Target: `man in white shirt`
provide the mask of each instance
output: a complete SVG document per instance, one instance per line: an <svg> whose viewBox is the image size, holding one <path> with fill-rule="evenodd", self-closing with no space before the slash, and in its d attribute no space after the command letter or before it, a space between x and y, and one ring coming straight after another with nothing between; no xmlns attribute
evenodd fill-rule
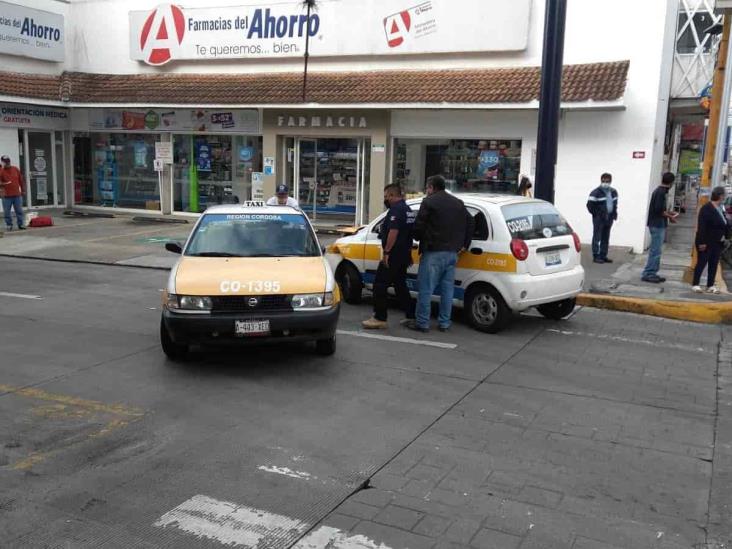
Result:
<svg viewBox="0 0 732 549"><path fill-rule="evenodd" d="M269 206L287 206L299 209L299 205L298 201L294 198L289 196L289 189L286 185L282 184L277 186L275 196L272 197L265 203Z"/></svg>

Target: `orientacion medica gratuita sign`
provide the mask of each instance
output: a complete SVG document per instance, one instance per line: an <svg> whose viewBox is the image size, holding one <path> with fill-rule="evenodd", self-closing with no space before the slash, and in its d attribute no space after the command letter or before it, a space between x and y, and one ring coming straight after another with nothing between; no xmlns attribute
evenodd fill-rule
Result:
<svg viewBox="0 0 732 549"><path fill-rule="evenodd" d="M184 8L175 4L163 4L151 10L130 12L130 58L152 65L161 65L178 60L204 60L234 58L272 58L301 57L304 53L306 38L310 37L310 55L317 56L396 55L438 53L523 51L527 48L530 17L531 0L512 0L487 4L485 0L461 0L461 10L454 9L454 0L322 0L308 19L300 0L282 2L253 0L251 5L222 7Z"/></svg>
<svg viewBox="0 0 732 549"><path fill-rule="evenodd" d="M63 62L65 58L65 49L64 42L65 38L64 19L62 15L21 6L0 1L0 53L57 62Z"/></svg>

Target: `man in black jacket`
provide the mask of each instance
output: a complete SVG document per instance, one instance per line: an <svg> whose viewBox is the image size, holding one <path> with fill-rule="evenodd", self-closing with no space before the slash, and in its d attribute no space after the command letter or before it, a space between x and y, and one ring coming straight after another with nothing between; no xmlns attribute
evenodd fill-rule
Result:
<svg viewBox="0 0 732 549"><path fill-rule="evenodd" d="M418 294L416 320L406 322L405 326L416 331L428 332L430 327L430 311L433 292L438 288L440 297L439 331L446 331L450 328L454 291L455 271L459 253L470 246L474 229L474 221L463 202L445 191L445 179L439 175L428 178L426 187L427 197L422 201L415 224L414 236L420 243L419 249L421 255L418 276Z"/></svg>
<svg viewBox="0 0 732 549"><path fill-rule="evenodd" d="M590 193L587 204L587 208L593 219L593 230L592 247L593 259L595 263L613 263L608 257L608 252L611 228L618 217L618 192L611 186L612 176L608 172L601 175L601 185Z"/></svg>

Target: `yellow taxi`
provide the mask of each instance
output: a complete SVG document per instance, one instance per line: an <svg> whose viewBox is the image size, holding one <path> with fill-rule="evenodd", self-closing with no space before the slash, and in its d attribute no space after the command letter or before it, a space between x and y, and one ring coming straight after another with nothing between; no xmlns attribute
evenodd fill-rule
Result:
<svg viewBox="0 0 732 549"><path fill-rule="evenodd" d="M253 344L287 342L314 342L319 355L332 355L336 348L336 330L340 309L340 291L308 218L299 209L283 206L267 206L262 202L248 202L242 205L211 206L198 220L185 245L172 242L166 243L166 249L182 256L171 271L163 297L163 310L160 327L161 346L165 354L172 359L184 359L192 345L233 344Z"/></svg>

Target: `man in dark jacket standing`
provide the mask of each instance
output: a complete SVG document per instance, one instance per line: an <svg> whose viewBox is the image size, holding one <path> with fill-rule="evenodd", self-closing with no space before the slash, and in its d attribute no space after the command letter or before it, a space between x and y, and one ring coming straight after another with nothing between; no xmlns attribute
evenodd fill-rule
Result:
<svg viewBox="0 0 732 549"><path fill-rule="evenodd" d="M474 221L463 202L445 191L446 186L444 178L439 175L428 178L426 188L427 196L422 202L416 219L414 233L415 237L420 243L420 261L418 275L418 296L416 314L416 320L406 322L405 326L410 329L422 332L428 332L430 328L430 316L431 300L434 290L439 289L440 300L439 327L440 331L446 331L450 328L454 291L455 272L459 253L470 246L474 229Z"/></svg>
<svg viewBox="0 0 732 549"><path fill-rule="evenodd" d="M364 321L361 325L367 329L388 329L387 317L388 287L393 286L401 307L407 319L414 319L414 304L407 283L407 270L412 264L412 234L416 215L406 203L400 185L390 184L384 190L384 204L389 209L380 229L380 238L382 245L382 260L379 264L373 287L373 296L374 314L372 318Z"/></svg>
<svg viewBox="0 0 732 549"><path fill-rule="evenodd" d="M608 252L611 228L618 217L618 192L611 186L612 176L608 172L601 175L601 185L590 193L587 204L587 208L593 219L593 230L592 247L593 259L595 263L613 263L608 257Z"/></svg>
<svg viewBox="0 0 732 549"><path fill-rule="evenodd" d="M651 239L647 263L641 277L642 281L653 283L661 283L667 280L659 275L664 240L668 222L675 223L678 216L675 212L668 210L667 201L668 192L675 181L675 177L673 173L668 172L662 175L662 183L652 192L649 208L647 225L650 231Z"/></svg>
<svg viewBox="0 0 732 549"><path fill-rule="evenodd" d="M725 238L728 230L728 224L723 204L725 200L726 194L724 187L717 187L712 190L710 201L702 207L699 211L695 244L697 251L697 259L693 279L693 292L703 292L700 282L704 269L707 268L707 282L706 291L715 294L721 293L716 284L716 276Z"/></svg>

